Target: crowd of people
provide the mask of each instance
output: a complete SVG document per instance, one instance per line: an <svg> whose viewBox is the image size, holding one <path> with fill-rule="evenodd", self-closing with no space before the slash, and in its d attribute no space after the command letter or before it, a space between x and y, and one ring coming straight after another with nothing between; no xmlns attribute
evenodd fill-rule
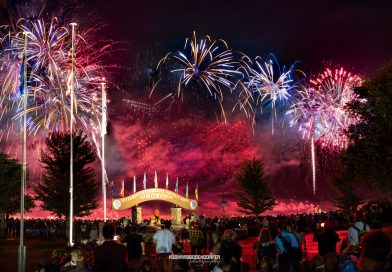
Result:
<svg viewBox="0 0 392 272"><path fill-rule="evenodd" d="M339 211L324 213L300 214L269 216L257 217L253 216L227 217L203 217L200 221L202 229L214 229L220 233L227 228L235 229L239 235L241 230L245 229L250 236L258 236L260 224L265 226L267 221L270 225L275 225L279 222L286 221L296 222L301 217L299 235L303 235L307 232L313 232L317 225L317 223L326 218L332 221L335 229L340 230L346 229L352 224L353 218L349 214ZM66 236L66 222L62 219L25 219L25 235L26 239L33 239L37 238L50 239L62 238ZM91 235L95 237L99 227L100 220L74 220L75 240L86 239ZM367 224L373 229L378 229L382 222L382 210L378 207L370 205L363 214L365 214ZM19 219L11 217L6 219L6 234L8 239L16 239L19 235ZM121 219L109 221L115 225L116 233L122 233L125 227L124 218ZM193 215L187 215L183 223L189 225L190 221L194 220ZM140 224L140 228L143 229L150 224L147 219ZM167 220L161 219L162 223L170 228L171 221ZM391 214L386 215L384 211L383 219L388 218Z"/></svg>
<svg viewBox="0 0 392 272"><path fill-rule="evenodd" d="M313 235L313 241L318 243L318 253L309 260L306 258L307 252L306 241L302 232L306 229L303 223L300 215L296 221L287 220L282 222L275 226L265 226L261 229L259 237L254 246L257 256L257 267L262 271L281 271L285 272L294 271L354 271L392 271L391 246L391 238L385 233L381 231L381 225L376 224L376 229L372 231L370 226L366 221L363 212L357 212L354 217L354 222L348 229L347 237L339 243L339 236L334 227L334 221L327 217L321 219L316 223L316 227Z"/></svg>
<svg viewBox="0 0 392 272"><path fill-rule="evenodd" d="M372 210L357 212L352 219L342 212L333 212L314 214L295 214L287 216L280 216L213 218L191 215L186 217L183 222L186 228L172 228L171 221L162 219L160 228L149 228L149 222L144 221L139 224L132 223L130 219L124 218L107 222L86 220L76 220L74 224L76 245L54 250L46 264L40 264L38 271L191 271L246 271L250 268L265 272L280 271L391 271L391 238L381 231L382 223L379 209ZM54 239L66 238L66 223L61 220L26 219L26 238ZM238 241L242 232L257 234L253 247L255 263L244 263L242 256L243 250ZM318 244L318 254L309 258L305 236L306 233L312 233L314 242ZM9 218L7 222L7 235L11 240L18 236L18 219ZM203 255L216 256L207 261L191 260L182 256ZM347 237L341 242L336 230L347 230Z"/></svg>

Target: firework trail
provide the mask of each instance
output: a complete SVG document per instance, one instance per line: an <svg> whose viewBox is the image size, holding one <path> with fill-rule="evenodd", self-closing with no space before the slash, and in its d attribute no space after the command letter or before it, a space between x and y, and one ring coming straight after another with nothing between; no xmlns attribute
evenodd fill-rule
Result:
<svg viewBox="0 0 392 272"><path fill-rule="evenodd" d="M242 89L239 93L239 98L234 108L237 106L244 111L247 117L252 117L253 121L253 125L255 125L255 115L258 109L262 112L263 108L270 108L272 112L272 135L274 132L274 121L277 117L277 113L276 109L278 104L287 104L292 95L293 91L298 88L298 84L294 80L294 63L287 71L285 67L281 69L275 56L271 54L266 61L262 61L258 56L253 63L249 58L245 57L243 63L243 67L248 76L242 84Z"/></svg>
<svg viewBox="0 0 392 272"><path fill-rule="evenodd" d="M356 123L358 119L347 111L346 104L352 101L358 99L353 89L363 83L361 79L358 75L345 71L343 68L332 70L328 68L314 79L310 80L309 86L303 86L297 93L296 97L297 101L286 113L291 116L290 127L297 123L299 124L299 129L304 139L311 139L312 164L313 174L313 190L316 191L315 158L315 147L316 145L331 152L338 152L347 147L349 140L344 132L352 125Z"/></svg>
<svg viewBox="0 0 392 272"><path fill-rule="evenodd" d="M102 158L100 145L96 138L95 133L91 133L91 137L96 147L98 157L102 162ZM106 170L105 168L103 172L106 183L107 184L109 184L108 176L107 175Z"/></svg>

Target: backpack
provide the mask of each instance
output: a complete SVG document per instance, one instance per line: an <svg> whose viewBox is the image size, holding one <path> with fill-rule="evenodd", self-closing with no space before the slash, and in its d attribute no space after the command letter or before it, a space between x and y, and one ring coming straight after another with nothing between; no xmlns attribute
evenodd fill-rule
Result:
<svg viewBox="0 0 392 272"><path fill-rule="evenodd" d="M285 248L287 256L291 259L295 260L299 260L299 261L303 258L303 254L301 249L296 247L292 247L290 242L286 240L283 236L278 237L281 239L284 248Z"/></svg>
<svg viewBox="0 0 392 272"><path fill-rule="evenodd" d="M276 256L276 249L275 245L272 241L270 242L264 243L260 243L257 249L259 256L273 258L277 257Z"/></svg>
<svg viewBox="0 0 392 272"><path fill-rule="evenodd" d="M358 235L358 241L360 244L362 236L367 232L366 230L367 224L366 226L365 222L362 229L360 229L354 226L352 227L357 231Z"/></svg>

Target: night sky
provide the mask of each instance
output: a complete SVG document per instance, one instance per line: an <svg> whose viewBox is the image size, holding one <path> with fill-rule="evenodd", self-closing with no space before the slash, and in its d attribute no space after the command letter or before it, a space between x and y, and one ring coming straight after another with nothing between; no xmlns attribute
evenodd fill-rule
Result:
<svg viewBox="0 0 392 272"><path fill-rule="evenodd" d="M215 38L223 38L228 42L231 48L242 51L251 56L265 56L269 53L275 53L283 63L301 61L301 68L308 72L318 72L323 61L329 61L349 67L362 74L372 73L385 61L391 57L392 47L392 37L391 33L392 25L392 4L389 0L373 1L352 0L344 1L313 1L309 0L295 1L179 1L134 1L118 0L115 5L109 1L85 1L89 3L101 3L90 5L96 8L104 20L110 24L113 33L117 33L119 38L127 40L136 48L140 46L147 48L158 45L169 50L176 43L182 44L185 37L189 37L194 30L201 34L208 34Z"/></svg>
<svg viewBox="0 0 392 272"><path fill-rule="evenodd" d="M126 179L126 193L131 193L133 175L137 176L139 189L141 188L143 172L148 172L148 185L153 186L153 172L158 171L161 186L168 172L172 188L176 177L180 178L180 192L184 193L185 181L189 181L191 198L196 183L199 183L201 212L215 215L220 213L221 187L219 182L225 179L225 192L229 214L237 214L236 197L237 186L231 177L243 159L259 158L264 162L266 177L280 201L274 213L312 210L321 203L325 209L327 202L334 194L327 181L331 171L321 157L318 172L318 193L313 197L308 143L302 140L294 128L290 129L281 119L280 127L275 134L271 134L270 114L259 116L255 130L240 112L231 113L228 104L226 109L229 113L227 124L217 123L214 102L207 99L193 103L192 97L183 102L173 97L161 104L151 112L137 109L124 102L126 98L152 105L170 91L161 86L153 98L148 98L149 91L148 70L165 53L182 47L185 39L195 31L201 36L208 34L214 39L223 38L232 49L241 51L252 57L259 56L264 57L273 52L282 64L289 65L298 60L296 67L309 75L319 72L325 62L341 65L365 78L373 73L392 56L392 1L310 1L139 1L119 0L113 1L89 0L82 3L78 17L88 14L81 21L88 23L90 14L94 14L93 27L102 27L102 37L124 42L123 51L114 57L120 66L113 79L112 89L109 83L110 107L110 125L108 139L107 168L109 179L114 181L119 193L121 180ZM169 204L151 203L143 206L150 210L156 207L161 208L163 214L168 211ZM31 160L37 157L37 152L30 152ZM99 163L96 174L100 178Z"/></svg>

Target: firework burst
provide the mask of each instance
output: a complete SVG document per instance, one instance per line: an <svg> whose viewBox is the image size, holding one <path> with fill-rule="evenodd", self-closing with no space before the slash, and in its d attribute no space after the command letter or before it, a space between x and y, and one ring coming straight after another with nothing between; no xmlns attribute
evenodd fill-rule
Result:
<svg viewBox="0 0 392 272"><path fill-rule="evenodd" d="M192 39L187 38L185 44L184 49L173 54L173 59L177 61L180 67L176 69L171 70L172 73L176 73L180 75L180 79L178 83L178 94L180 94L182 89L181 87L187 87L191 81L195 81L203 85L208 91L211 96L223 97L221 86L232 88L235 84L234 80L238 76L243 74L235 69L238 63L235 59L233 52L228 47L226 42L220 39L213 42L209 36L197 41L196 33L194 31Z"/></svg>
<svg viewBox="0 0 392 272"><path fill-rule="evenodd" d="M237 55L241 54L230 49L225 41L221 39L216 40L212 40L208 35L201 39L198 39L194 31L192 38L186 38L184 47L180 50L168 53L158 64L156 70L170 70L171 77L176 85L178 97L183 97L186 90L192 89L196 90L197 96L202 97L206 94L210 97L212 97L218 101L222 115L225 119L225 113L223 107L224 89L232 91L235 87L237 82L243 75L239 69L240 65ZM151 93L154 91L156 84L152 89ZM207 92L200 92L203 90Z"/></svg>
<svg viewBox="0 0 392 272"><path fill-rule="evenodd" d="M314 137L320 147L332 150L340 150L347 147L348 141L345 131L351 125L355 124L358 120L346 110L346 104L358 98L354 92L354 88L362 84L361 78L357 75L347 72L343 68L332 70L328 68L314 79L310 80L309 87L303 87L298 93L298 102L293 105L287 113L293 116L289 125L300 124L299 128L304 138L308 138Z"/></svg>
<svg viewBox="0 0 392 272"><path fill-rule="evenodd" d="M105 68L102 64L102 57L107 53L108 45L98 48L87 41L91 30L79 31L76 40L75 73L70 73L70 34L67 28L60 24L57 18L53 17L48 23L43 18L21 19L14 24L3 26L3 37L1 41L1 72L0 76L2 89L0 95L1 118L6 120L6 128L2 130L2 136L8 135L9 131L19 127L9 120L20 121L23 115L22 102L21 78L24 61L27 65L28 105L28 133L35 134L40 131L67 130L69 125L70 109L71 104L69 90L72 81L75 85L75 98L73 102L75 106L74 118L76 123L89 130L99 128L100 98L98 79L102 78ZM24 34L27 38L27 45L26 56L23 56Z"/></svg>
<svg viewBox="0 0 392 272"><path fill-rule="evenodd" d="M297 123L299 124L299 130L302 134L303 138L310 139L311 151L312 171L313 193L316 194L316 166L315 153L316 145L322 149L331 152L339 151L347 147L349 141L345 133L346 129L357 122L357 118L349 113L346 108L346 104L358 98L353 89L362 84L361 78L357 75L349 73L342 68L333 70L328 68L314 79L310 80L309 86L303 86L297 93L296 97L297 101L286 113L292 117L290 123L290 127Z"/></svg>
<svg viewBox="0 0 392 272"><path fill-rule="evenodd" d="M258 56L254 62L247 59L243 62L243 67L248 75L245 82L242 84L243 88L239 94L239 99L235 107L238 106L243 109L248 117L252 117L253 121L253 125L255 125L255 115L258 109L262 112L263 108L270 108L272 112L272 134L274 131L274 127L273 120L277 118L277 108L278 104L285 105L291 97L293 92L298 86L298 85L293 78L295 70L294 69L294 63L287 71L284 66L282 70L277 61L275 56L271 54L268 59L269 60L263 62Z"/></svg>

